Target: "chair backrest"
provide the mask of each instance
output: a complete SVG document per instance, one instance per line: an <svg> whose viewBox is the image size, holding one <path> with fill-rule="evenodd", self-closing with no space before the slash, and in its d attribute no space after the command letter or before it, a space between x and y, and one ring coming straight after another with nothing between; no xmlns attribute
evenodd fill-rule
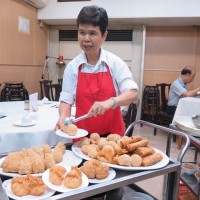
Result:
<svg viewBox="0 0 200 200"><path fill-rule="evenodd" d="M47 85L51 85L52 84L52 80L44 80L46 79L42 80L39 81L40 85L40 98L43 99L45 95L45 90L44 86Z"/></svg>
<svg viewBox="0 0 200 200"><path fill-rule="evenodd" d="M29 95L27 90L23 84L24 83L20 82L18 83L5 83L5 84L1 92L1 101L21 101L29 99Z"/></svg>
<svg viewBox="0 0 200 200"><path fill-rule="evenodd" d="M123 117L126 129L130 126L129 125L135 121L137 113L137 107L136 103L131 103L129 106L128 110L125 116ZM133 128L129 131L131 137L133 130Z"/></svg>
<svg viewBox="0 0 200 200"><path fill-rule="evenodd" d="M160 110L166 112L167 110L167 105L169 92L171 84L163 83L159 83L161 84L156 84L157 88L158 87L160 95L160 99L161 105Z"/></svg>
<svg viewBox="0 0 200 200"><path fill-rule="evenodd" d="M45 86L44 84L44 88L45 96L51 101L59 101L60 94L62 89L62 85L60 84L46 84Z"/></svg>
<svg viewBox="0 0 200 200"><path fill-rule="evenodd" d="M62 86L63 79L61 78L62 79L58 79L58 84L61 84Z"/></svg>

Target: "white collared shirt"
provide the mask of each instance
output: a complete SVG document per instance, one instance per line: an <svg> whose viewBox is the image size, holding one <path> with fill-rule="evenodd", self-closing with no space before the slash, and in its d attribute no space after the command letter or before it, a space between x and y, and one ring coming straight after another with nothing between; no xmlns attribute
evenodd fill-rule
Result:
<svg viewBox="0 0 200 200"><path fill-rule="evenodd" d="M122 59L111 53L101 48L101 52L100 57L98 61L95 66L93 66L87 63L87 59L84 52L80 54L69 63L66 67L64 71L62 89L62 91L60 95L60 101L62 101L72 105L74 104L76 98L76 94L78 73L79 66L81 65L83 66L81 70L83 72L92 73L96 73L104 71L107 71L106 65L106 63L110 70L117 96L122 93L128 90L133 89L138 90L138 86L137 85L133 80L132 75L127 65Z"/></svg>

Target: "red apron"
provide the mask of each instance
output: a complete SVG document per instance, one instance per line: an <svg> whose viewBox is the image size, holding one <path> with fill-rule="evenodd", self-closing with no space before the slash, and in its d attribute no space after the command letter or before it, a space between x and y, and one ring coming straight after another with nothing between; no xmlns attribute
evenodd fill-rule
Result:
<svg viewBox="0 0 200 200"><path fill-rule="evenodd" d="M89 73L81 72L82 65L79 67L77 87L76 96L76 118L85 114L89 111L90 107L94 104L94 101L103 101L108 99L111 97L116 97L116 93L108 65L107 68L107 72L100 72L95 74ZM98 133L101 135L108 133L116 133L120 135L123 135L125 131L125 127L120 109L120 106L115 109L110 109L103 114L105 115L100 115L83 120L76 123L77 127L87 130L90 133Z"/></svg>

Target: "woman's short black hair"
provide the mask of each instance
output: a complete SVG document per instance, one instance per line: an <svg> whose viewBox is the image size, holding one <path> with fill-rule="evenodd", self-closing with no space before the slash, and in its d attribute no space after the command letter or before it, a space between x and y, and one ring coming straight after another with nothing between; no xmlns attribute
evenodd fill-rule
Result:
<svg viewBox="0 0 200 200"><path fill-rule="evenodd" d="M181 75L191 74L193 72L189 69L185 68L183 70L182 68Z"/></svg>
<svg viewBox="0 0 200 200"><path fill-rule="evenodd" d="M87 7L83 7L80 12L77 19L77 27L79 27L79 24L90 24L94 26L99 26L101 31L102 35L107 31L108 23L108 18L107 13L105 9L97 6L85 6Z"/></svg>

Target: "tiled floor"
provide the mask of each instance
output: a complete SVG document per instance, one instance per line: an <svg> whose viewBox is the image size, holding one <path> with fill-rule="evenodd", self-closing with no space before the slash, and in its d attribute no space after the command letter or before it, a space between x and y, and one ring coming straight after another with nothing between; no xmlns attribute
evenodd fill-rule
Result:
<svg viewBox="0 0 200 200"><path fill-rule="evenodd" d="M146 138L149 139L151 145L156 148L164 152L166 151L167 137L167 133L162 131L158 130L156 135L154 137L154 129L150 127L145 126L141 127L140 126L136 126L134 130L134 135L141 135L141 136ZM138 182L137 185L138 185L154 196L158 199L160 200L164 200L163 194L163 190L164 176L160 176L158 177L152 178L144 181ZM177 149L177 143L176 143L172 141L171 145L170 154L170 158L177 160L180 150ZM193 149L189 148L183 158L183 162L190 162L194 161L194 156L195 151ZM200 154L199 152L197 159L197 161L199 161L200 163Z"/></svg>

